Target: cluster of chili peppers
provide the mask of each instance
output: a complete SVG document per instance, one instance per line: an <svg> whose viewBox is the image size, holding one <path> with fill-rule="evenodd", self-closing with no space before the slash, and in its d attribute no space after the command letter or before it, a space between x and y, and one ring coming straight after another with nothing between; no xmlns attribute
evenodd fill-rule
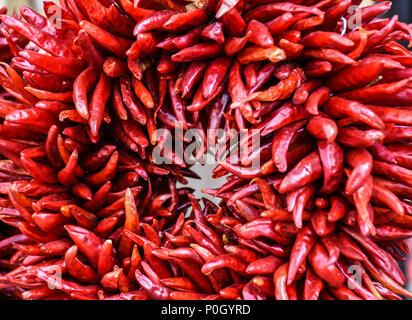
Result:
<svg viewBox="0 0 412 320"><path fill-rule="evenodd" d="M278 300L391 299L412 298L412 294L403 288L406 280L397 263L409 253L406 240L412 236L412 54L397 41L412 41L412 27L393 18L376 18L391 9L391 1L382 1L354 12L349 10L361 0L210 0L205 2L180 0L61 0L59 9L51 2L44 1L45 17L25 7L10 17L1 9L0 68L0 155L0 294L13 299L274 299ZM221 200L219 206L203 198L203 208L190 187L178 188L177 183L197 176L174 150L164 154L172 164L157 165L151 150L164 143L173 129L193 129L204 133L204 154L209 145L230 144L230 134L221 137L206 135L206 130L246 130L254 133L239 142L247 147L256 133L261 141L259 149L223 159L213 171L214 177L227 176L227 183L217 189L203 190ZM351 29L348 21L358 20L361 24ZM249 165L258 158L261 164L257 169ZM174 138L190 143L183 135Z"/></svg>

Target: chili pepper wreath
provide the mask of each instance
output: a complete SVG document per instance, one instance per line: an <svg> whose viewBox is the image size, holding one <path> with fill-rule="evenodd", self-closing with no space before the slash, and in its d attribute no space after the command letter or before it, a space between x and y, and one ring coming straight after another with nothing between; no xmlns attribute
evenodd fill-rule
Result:
<svg viewBox="0 0 412 320"><path fill-rule="evenodd" d="M409 253L406 241L412 234L412 54L399 42L412 44L412 26L393 18L378 18L392 7L390 0L360 8L361 0L210 0L205 2L178 0L61 0L59 6L45 0L43 16L26 7L10 15L1 9L0 68L0 182L0 294L12 299L227 299L326 300L365 299L378 300L412 298L412 294L403 288L406 280L398 264ZM227 182L219 188L203 190L221 201L219 205L192 197L193 188L177 186L196 174L174 149L164 154L171 163L159 165L151 152L168 139L167 133L178 127L184 131L195 128L205 137L208 130L254 130L261 141L259 149L239 156L231 156L219 162L213 172L214 177L227 176ZM207 136L203 154L209 144L230 143L230 134ZM187 145L186 137L173 132L174 138ZM258 168L249 166L256 158L260 160Z"/></svg>

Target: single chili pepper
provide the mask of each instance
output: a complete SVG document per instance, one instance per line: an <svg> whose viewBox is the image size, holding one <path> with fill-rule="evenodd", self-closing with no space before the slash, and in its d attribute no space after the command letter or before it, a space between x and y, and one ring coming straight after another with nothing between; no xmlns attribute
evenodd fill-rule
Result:
<svg viewBox="0 0 412 320"><path fill-rule="evenodd" d="M393 300L402 300L402 298L394 293L390 290L385 287L381 284L376 282L373 282L373 285L382 297L386 299Z"/></svg>
<svg viewBox="0 0 412 320"><path fill-rule="evenodd" d="M103 65L103 69L106 75L112 78L116 78L127 74L127 65L121 60L115 57L111 57L107 59L106 59Z"/></svg>
<svg viewBox="0 0 412 320"><path fill-rule="evenodd" d="M329 100L330 90L329 88L325 87L320 87L311 94L308 98L305 104L305 108L307 112L313 115L317 115L319 113L318 109L322 106Z"/></svg>
<svg viewBox="0 0 412 320"><path fill-rule="evenodd" d="M262 197L264 202L265 208L269 210L273 210L278 208L281 207L280 202L270 185L267 181L257 178L259 179L254 179L257 184L262 194Z"/></svg>
<svg viewBox="0 0 412 320"><path fill-rule="evenodd" d="M321 86L321 81L317 80L312 80L305 82L297 88L297 89L294 94L293 99L293 103L298 104L302 104L306 102L308 98L311 93L312 92Z"/></svg>
<svg viewBox="0 0 412 320"><path fill-rule="evenodd" d="M323 289L324 287L324 283L321 278L320 278L314 273L310 267L307 267L304 288L303 300L318 300L320 293Z"/></svg>
<svg viewBox="0 0 412 320"><path fill-rule="evenodd" d="M298 121L300 122L293 123L282 128L276 131L273 137L272 144L272 157L275 165L280 172L287 172L287 160L286 156L291 142L293 137L299 129L300 129L305 125L306 121Z"/></svg>
<svg viewBox="0 0 412 320"><path fill-rule="evenodd" d="M273 278L273 280L275 287L275 294L276 300L289 300L289 296L287 288L287 274L289 266L289 264L285 263L275 271Z"/></svg>
<svg viewBox="0 0 412 320"><path fill-rule="evenodd" d="M412 116L411 112L405 109L401 109L386 107L378 107L372 106L372 109L383 121L393 123L404 125L410 125L412 122L411 116Z"/></svg>
<svg viewBox="0 0 412 320"><path fill-rule="evenodd" d="M265 83L269 81L272 76L273 72L278 68L276 64L274 63L269 63L264 66L264 67L260 69L256 76L256 84L249 89L247 93L251 94L260 89L260 87L264 85ZM287 76L283 78L284 79L288 78L287 77ZM290 73L289 71L288 75L288 77Z"/></svg>
<svg viewBox="0 0 412 320"><path fill-rule="evenodd" d="M24 50L18 53L20 56L36 66L51 73L57 74L63 76L73 79L76 77L83 68L84 63L82 60L78 59L62 57L56 57L50 56L27 50Z"/></svg>
<svg viewBox="0 0 412 320"><path fill-rule="evenodd" d="M111 84L110 79L103 73L101 73L97 84L90 103L90 116L89 121L91 132L93 136L97 136L102 121L104 116L105 107L110 97L111 93Z"/></svg>
<svg viewBox="0 0 412 320"><path fill-rule="evenodd" d="M375 94L375 95L372 101L377 101L377 99L383 98L400 93L408 87L411 79L405 79L392 83L375 85L367 88L363 88L343 93L342 96L351 99L355 99L361 102L367 103L371 99L366 96L372 92Z"/></svg>
<svg viewBox="0 0 412 320"><path fill-rule="evenodd" d="M207 20L207 15L205 9L201 8L201 9L192 10L187 12L173 15L167 20L162 24L162 29L169 31L179 31L192 28L199 25L204 24Z"/></svg>
<svg viewBox="0 0 412 320"><path fill-rule="evenodd" d="M136 59L143 58L148 55L155 54L158 47L163 47L163 42L159 43L160 39L158 33L139 33L136 38L136 40L127 51L126 54L129 59ZM104 63L106 64L107 59Z"/></svg>
<svg viewBox="0 0 412 320"><path fill-rule="evenodd" d="M371 110L365 106L360 103L351 100L347 100L342 98L336 97L331 97L324 107L324 110L329 113L334 115L343 114L347 115L367 124L377 129L383 129L384 127L383 121Z"/></svg>
<svg viewBox="0 0 412 320"><path fill-rule="evenodd" d="M260 61L249 64L245 67L243 71L243 76L244 74L246 84L248 88L255 86L257 82L257 75L259 71L262 67L262 62L258 62Z"/></svg>
<svg viewBox="0 0 412 320"><path fill-rule="evenodd" d="M311 77L315 78L320 77L332 71L332 65L330 62L323 60L315 60L307 63L304 67L305 74L309 77Z"/></svg>
<svg viewBox="0 0 412 320"><path fill-rule="evenodd" d="M309 17L301 19L298 19L296 23L294 24L293 28L296 30L302 31L306 30L311 29L320 25L323 24L324 20L324 16L312 16L314 17ZM299 15L298 14L295 18L299 17ZM303 13L302 16L304 16Z"/></svg>
<svg viewBox="0 0 412 320"><path fill-rule="evenodd" d="M245 202L240 200L237 200L236 203L236 208L234 208L238 215L244 218L248 221L252 221L255 219L260 218L260 216L256 209L252 206Z"/></svg>
<svg viewBox="0 0 412 320"><path fill-rule="evenodd" d="M154 108L154 101L149 91L140 80L134 78L133 77L132 82L135 94L139 99L146 107L151 109Z"/></svg>
<svg viewBox="0 0 412 320"><path fill-rule="evenodd" d="M371 199L373 187L373 179L369 176L366 181L364 185L363 185L354 193L353 197L354 201L357 211L357 220L361 230L362 234L367 235L371 234L375 234L375 228L373 224L373 211L371 206L368 201Z"/></svg>
<svg viewBox="0 0 412 320"><path fill-rule="evenodd" d="M270 101L283 100L291 96L294 92L296 88L298 88L304 79L303 70L299 69L294 69L286 79L281 81L276 85L271 87L265 91L259 92L255 92L248 97L248 101L256 99L260 101Z"/></svg>
<svg viewBox="0 0 412 320"><path fill-rule="evenodd" d="M211 97L225 77L225 75L229 68L231 63L231 59L226 57L222 58L214 59L207 68L204 75L203 82L202 87L203 85L203 95L206 99Z"/></svg>
<svg viewBox="0 0 412 320"><path fill-rule="evenodd" d="M41 182L48 183L57 183L58 181L56 175L57 175L55 169L50 166L36 162L29 158L24 156L23 155L20 159L26 170L34 177L36 177L37 180Z"/></svg>
<svg viewBox="0 0 412 320"><path fill-rule="evenodd" d="M228 90L231 97L233 101L238 101L244 98L246 98L247 94L246 89L243 83L241 76L241 67L240 63L236 61L232 66L229 73L229 77ZM239 109L243 117L247 120L252 123L256 123L256 119L254 119L253 114L252 106L248 103L244 103L240 102Z"/></svg>
<svg viewBox="0 0 412 320"><path fill-rule="evenodd" d="M288 285L292 284L295 278L297 272L300 266L309 254L316 240L316 235L313 229L310 225L306 225L302 230L298 232L297 238L292 248L290 261L290 265L287 272L287 283Z"/></svg>
<svg viewBox="0 0 412 320"><path fill-rule="evenodd" d="M77 165L78 158L78 154L77 150L74 150L74 151L71 155L65 167L59 172L57 176L59 181L64 185L69 186L76 184L78 182L77 178L75 174L75 170Z"/></svg>
<svg viewBox="0 0 412 320"><path fill-rule="evenodd" d="M372 155L365 150L352 150L346 154L346 160L354 169L348 179L346 186L346 193L352 194L365 183L367 178L368 178L372 171L373 161Z"/></svg>
<svg viewBox="0 0 412 320"><path fill-rule="evenodd" d="M337 139L339 142L345 145L357 148L365 148L372 147L376 142L381 141L384 137L384 133L379 130L370 130L364 131L360 130L356 127L346 127L340 129Z"/></svg>
<svg viewBox="0 0 412 320"><path fill-rule="evenodd" d="M181 248L173 249L161 248L163 249L155 250L154 249L153 254L159 258L163 260L167 260L171 257L178 258L185 260L191 260L199 263L200 265L203 264L203 261L192 248Z"/></svg>
<svg viewBox="0 0 412 320"><path fill-rule="evenodd" d="M90 171L100 169L105 163L113 153L116 149L116 146L112 145L104 145L98 149L94 152L90 154L88 158L82 159L81 164L85 169Z"/></svg>
<svg viewBox="0 0 412 320"><path fill-rule="evenodd" d="M251 46L242 50L238 55L238 59L241 64L248 64L252 62L268 60L275 63L285 60L286 56L285 51L278 47L274 46L265 47L255 46Z"/></svg>
<svg viewBox="0 0 412 320"><path fill-rule="evenodd" d="M161 44L158 45L158 47L165 47L168 43L168 47L169 51L173 51L173 52L187 48L197 44L199 41L201 33L201 28L199 27L192 30L181 36L174 37L169 40L168 39L164 40Z"/></svg>
<svg viewBox="0 0 412 320"><path fill-rule="evenodd" d="M334 265L327 265L328 255L326 250L323 245L318 241L314 246L308 258L311 265L316 274L321 278L329 285L333 287L341 287L345 280L343 273Z"/></svg>
<svg viewBox="0 0 412 320"><path fill-rule="evenodd" d="M184 129L188 128L186 120L184 107L183 102L180 98L175 92L174 88L175 84L174 80L169 80L169 95L171 99L171 103L177 120L180 122Z"/></svg>
<svg viewBox="0 0 412 320"><path fill-rule="evenodd" d="M92 191L90 188L90 187L83 183L79 183L72 187L72 189L73 193L77 196L83 199L88 200L92 200L92 195L93 197Z"/></svg>
<svg viewBox="0 0 412 320"><path fill-rule="evenodd" d="M40 102L36 103L35 107L42 110L47 111L52 114L56 116L59 116L61 112L66 111L67 111L73 107L57 101L38 101Z"/></svg>
<svg viewBox="0 0 412 320"><path fill-rule="evenodd" d="M406 78L410 78L412 71L412 69L410 68L407 68L403 69L397 69L387 70L383 71L382 75L383 79L380 81L385 83L398 81Z"/></svg>
<svg viewBox="0 0 412 320"><path fill-rule="evenodd" d="M61 93L56 93L44 90L37 89L30 87L25 87L26 92L27 91L40 100L44 100L48 99L50 100L54 100L67 103L68 102L70 102L70 100L73 94L72 91L68 91Z"/></svg>
<svg viewBox="0 0 412 320"><path fill-rule="evenodd" d="M389 57L391 57L392 56L379 55L375 54L375 55L370 54L362 60L362 64L367 64L380 61L384 66L384 70L391 70L404 69L403 65Z"/></svg>
<svg viewBox="0 0 412 320"><path fill-rule="evenodd" d="M105 166L101 171L85 177L85 181L88 183L95 185L100 185L107 181L112 179L114 176L116 172L118 161L118 153L117 151L113 153Z"/></svg>
<svg viewBox="0 0 412 320"><path fill-rule="evenodd" d="M238 246L225 245L225 250L230 254L237 256L244 261L248 263L252 263L252 262L257 260L260 256L252 250Z"/></svg>
<svg viewBox="0 0 412 320"><path fill-rule="evenodd" d="M222 117L223 113L227 107L229 102L229 95L225 92L217 97L212 103L210 110L207 128L208 128L208 143L213 146L215 145L218 137L218 130L220 127L222 121Z"/></svg>
<svg viewBox="0 0 412 320"><path fill-rule="evenodd" d="M294 16L291 12L286 12L265 23L267 24L266 25L272 35L274 36L283 32L289 29L296 21L295 17Z"/></svg>
<svg viewBox="0 0 412 320"><path fill-rule="evenodd" d="M270 3L272 4L262 5L257 7L251 10L246 14L245 19L248 21L255 19L259 21L267 20L274 16L277 16L285 12L299 13L297 12L309 13L320 16L324 12L314 7L308 7L295 4L291 3Z"/></svg>
<svg viewBox="0 0 412 320"><path fill-rule="evenodd" d="M233 255L229 254L225 254L227 255L222 255L215 258L203 265L202 270L201 268L202 272L203 273L207 275L218 269L225 268L225 267L232 270L237 273L241 275L245 275L246 273L246 269L247 265L237 257Z"/></svg>
<svg viewBox="0 0 412 320"><path fill-rule="evenodd" d="M372 262L382 268L382 270L386 270L390 272L391 275L397 282L402 283L404 282L404 279L399 268L396 263L392 256L375 244L369 237L365 237L360 234L352 229L347 227L341 227L342 230L353 238L358 241L361 246L371 254L370 258ZM369 260L365 260L366 263Z"/></svg>
<svg viewBox="0 0 412 320"><path fill-rule="evenodd" d="M359 283L353 280L350 273L347 272L348 268L348 264L347 266L342 259L338 262L338 267L344 274L347 279L351 289L357 294L361 297L366 300L381 300L382 298L381 296L374 286L361 265L357 261L355 265L361 269L360 271L362 274L362 280L365 281L367 287L370 291L366 289Z"/></svg>
<svg viewBox="0 0 412 320"><path fill-rule="evenodd" d="M85 30L79 30L78 33L77 37L77 41L81 49L83 59L87 61L89 63L94 66L101 67L104 63L104 59L101 54L96 48L92 42L91 38L87 33Z"/></svg>
<svg viewBox="0 0 412 320"><path fill-rule="evenodd" d="M239 226L240 225L235 226L235 231L239 237L249 240L257 238L261 236L269 238L283 245L287 245L290 241L286 238L277 233L274 229L274 225L272 220L261 218L260 219L256 219L246 224Z"/></svg>
<svg viewBox="0 0 412 320"><path fill-rule="evenodd" d="M406 229L404 229L394 226L386 225L376 226L376 233L375 237L383 241L388 240L402 240L408 238L409 238L408 233L410 232Z"/></svg>
<svg viewBox="0 0 412 320"><path fill-rule="evenodd" d="M209 293L209 294L213 292L213 290L208 279L204 274L209 275L204 272L203 266L201 271L200 268L196 263L189 260L184 260L177 258L171 258L171 261L177 264L191 279L194 283L202 292ZM206 263L204 266L208 265ZM212 262L207 262L210 263Z"/></svg>
<svg viewBox="0 0 412 320"><path fill-rule="evenodd" d="M262 47L270 47L274 45L274 41L272 36L267 26L264 24L256 20L251 20L250 22L249 20L247 32L250 31L251 35L250 39L249 37L249 42L250 42Z"/></svg>
<svg viewBox="0 0 412 320"><path fill-rule="evenodd" d="M396 282L389 276L375 267L369 260L367 260L361 263L370 273L372 273L373 277L379 279L379 281L389 289L396 293L403 295L407 297L411 296L410 292L406 290Z"/></svg>
<svg viewBox="0 0 412 320"><path fill-rule="evenodd" d="M88 258L92 266L97 266L98 257L100 249L103 243L103 241L98 237L91 232L83 228L77 226L71 225L66 225L65 228L69 234L69 235L76 244L81 252L85 254Z"/></svg>
<svg viewBox="0 0 412 320"><path fill-rule="evenodd" d="M390 208L398 215L402 215L405 214L405 210L404 206L397 196L391 192L392 191L386 189L379 186L378 186L373 185L373 190L372 197L379 200L384 203Z"/></svg>
<svg viewBox="0 0 412 320"><path fill-rule="evenodd" d="M305 184L318 180L322 175L322 168L320 158L318 154L315 152L305 158L296 166L291 170L283 180L279 189L279 193L287 193L297 189Z"/></svg>
<svg viewBox="0 0 412 320"><path fill-rule="evenodd" d="M405 183L410 186L411 186L410 178L411 172L411 170L404 168L403 167L374 160L373 167L373 172L375 172L381 175L385 175L401 182Z"/></svg>
<svg viewBox="0 0 412 320"><path fill-rule="evenodd" d="M162 29L163 26L166 21L171 17L177 13L174 11L170 11L164 10L162 11L154 12L150 14L145 16L145 17L136 21L140 21L139 22L135 27L133 33L136 37L139 33L147 32L151 30L160 29Z"/></svg>
<svg viewBox="0 0 412 320"><path fill-rule="evenodd" d="M321 116L316 116L311 118L307 124L306 128L311 135L320 140L325 140L331 142L335 140L338 134L338 129L336 123L332 119Z"/></svg>
<svg viewBox="0 0 412 320"><path fill-rule="evenodd" d="M87 32L88 35L100 45L104 48L112 52L118 56L124 58L127 50L131 43L128 39L119 36L115 36L96 25L91 23L85 20L79 22L80 27Z"/></svg>
<svg viewBox="0 0 412 320"><path fill-rule="evenodd" d="M75 278L81 281L90 282L92 283L97 281L97 275L95 271L91 267L84 264L78 259L76 257L78 249L77 246L73 246L67 250L65 254L65 262L68 268L69 274Z"/></svg>
<svg viewBox="0 0 412 320"><path fill-rule="evenodd" d="M106 240L102 245L98 258L97 270L99 275L102 276L108 273L113 268L115 261L114 262L114 258L112 255L113 251L112 246L112 241L110 240Z"/></svg>
<svg viewBox="0 0 412 320"><path fill-rule="evenodd" d="M242 36L246 30L247 26L246 22L239 11L236 7L234 7L225 14L223 15L221 20L223 24L225 32L226 33L231 36Z"/></svg>
<svg viewBox="0 0 412 320"><path fill-rule="evenodd" d="M167 287L180 291L183 291L192 292L196 291L196 288L193 283L189 278L184 277L176 278L171 278L161 279L160 282Z"/></svg>
<svg viewBox="0 0 412 320"><path fill-rule="evenodd" d="M75 54L73 49L69 44L55 38L50 37L46 32L38 29L30 24L20 21L12 17L4 15L1 15L0 19L1 18L4 24L11 28L15 30L26 38L33 42L41 48L52 55L57 56L62 56L70 58L74 58Z"/></svg>
<svg viewBox="0 0 412 320"><path fill-rule="evenodd" d="M256 260L257 261L252 262L247 266L246 271L248 274L252 275L267 274L271 274L275 272L284 262L283 260L271 255L268 257Z"/></svg>
<svg viewBox="0 0 412 320"><path fill-rule="evenodd" d="M225 41L224 46L224 50L226 55L229 56L233 55L242 50L246 45L252 33L248 32L242 37L230 37Z"/></svg>
<svg viewBox="0 0 412 320"><path fill-rule="evenodd" d="M124 77L120 79L120 87L122 95L123 102L124 104L129 110L131 114L133 119L134 119L143 125L145 125L147 120L144 112L140 104L136 99L133 94L131 90L131 84L129 79Z"/></svg>
<svg viewBox="0 0 412 320"><path fill-rule="evenodd" d="M309 200L311 199L315 192L315 187L312 183L296 191L295 192L297 193L295 205L293 209L293 216L294 224L297 228L301 228L302 226L303 217L304 213L304 210L307 205Z"/></svg>
<svg viewBox="0 0 412 320"><path fill-rule="evenodd" d="M207 67L207 64L203 62L198 62L197 61L190 63L190 64L187 69L181 85L182 87L182 98L184 98L192 89L196 84L200 82L205 71Z"/></svg>
<svg viewBox="0 0 412 320"><path fill-rule="evenodd" d="M43 90L55 92L62 91L68 91L73 84L73 82L69 80L64 80L57 75L50 74L48 75L42 75L34 73L30 73L23 70L23 75L27 82L30 87L36 87Z"/></svg>
<svg viewBox="0 0 412 320"><path fill-rule="evenodd" d="M396 159L396 155L389 149L379 142L375 142L369 149L369 150L373 156L375 158L378 160L394 164L398 164L398 160Z"/></svg>
<svg viewBox="0 0 412 320"><path fill-rule="evenodd" d="M308 35L302 39L302 44L306 47L322 48L329 47L336 47L340 50L344 51L353 47L354 45L353 41L352 41L346 37L336 33L332 32L325 32L319 31L317 32L313 32Z"/></svg>
<svg viewBox="0 0 412 320"><path fill-rule="evenodd" d="M162 52L161 57L159 63L156 70L162 74L168 74L176 70L177 66L171 59L170 54L169 54L166 52Z"/></svg>

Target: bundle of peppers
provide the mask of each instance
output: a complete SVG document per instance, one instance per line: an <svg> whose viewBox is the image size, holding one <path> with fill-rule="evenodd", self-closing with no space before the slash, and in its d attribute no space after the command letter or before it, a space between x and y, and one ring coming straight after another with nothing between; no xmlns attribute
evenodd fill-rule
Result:
<svg viewBox="0 0 412 320"><path fill-rule="evenodd" d="M412 298L412 294L403 288L406 280L397 263L409 253L406 240L412 236L412 54L398 42L412 42L412 26L398 21L398 17L378 18L392 7L390 0L354 10L361 0L209 0L205 2L182 0L60 0L60 6L44 1L45 17L26 7L11 16L1 9L0 68L0 259L0 295L15 299L173 299L372 300ZM197 175L173 149L164 154L172 164L157 164L151 151L167 140L167 131L186 144L190 142L176 130L196 128L204 137L203 154L211 144L230 142L230 137L205 134L216 129L257 132L261 143L257 150L222 160L213 171L214 178L226 176L228 181L218 189L203 190L221 200L218 206L206 199L197 201L190 187L177 188ZM261 163L258 168L249 166L257 157ZM240 143L249 145L249 137Z"/></svg>

